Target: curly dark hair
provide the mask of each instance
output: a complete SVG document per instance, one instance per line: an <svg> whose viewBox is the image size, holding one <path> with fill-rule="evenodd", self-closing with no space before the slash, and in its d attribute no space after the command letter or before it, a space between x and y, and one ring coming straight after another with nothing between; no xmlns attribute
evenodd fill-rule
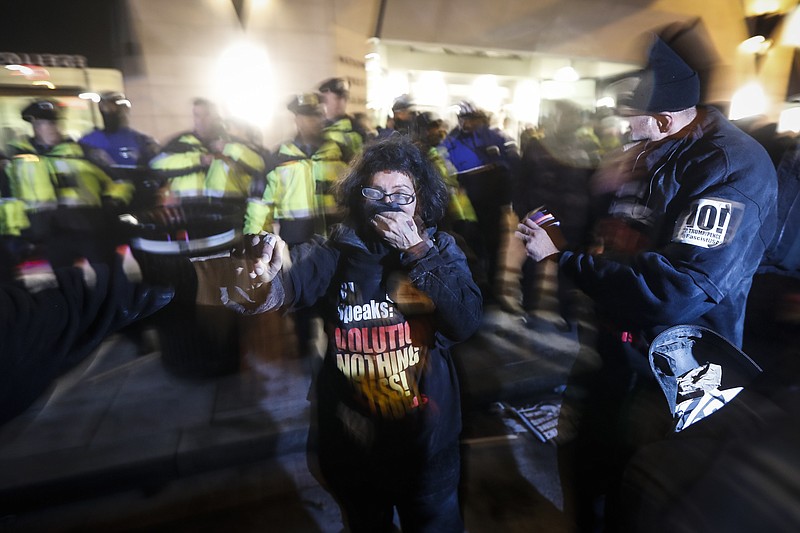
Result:
<svg viewBox="0 0 800 533"><path fill-rule="evenodd" d="M395 134L385 138L370 142L364 148L360 156L352 162L346 175L337 183L336 192L337 203L347 211L348 215L360 218L363 206L362 187L368 185L373 175L383 171L394 171L399 172L411 178L417 198L417 212L427 226L433 225L443 218L449 199L448 191L442 177L429 160L422 148L403 135Z"/></svg>

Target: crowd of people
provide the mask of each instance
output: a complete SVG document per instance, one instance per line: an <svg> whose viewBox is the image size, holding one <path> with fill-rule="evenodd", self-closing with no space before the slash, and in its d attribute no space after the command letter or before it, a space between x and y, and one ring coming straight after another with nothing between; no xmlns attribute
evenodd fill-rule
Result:
<svg viewBox="0 0 800 533"><path fill-rule="evenodd" d="M115 217L124 212L141 212L147 209L203 203L225 205L242 211L241 232L277 231L290 244L302 243L315 234L326 235L329 227L342 220L331 190L350 162L360 154L365 143L393 135L404 135L421 144L447 185L450 199L443 226L458 235L470 259L471 268L486 301L495 301L502 234L508 230L512 207L519 215L535 207L533 203L586 202L586 179L543 181L535 149L547 143L546 150L538 150L566 169L572 162L555 152L565 139L548 126L527 144L523 159L516 141L502 130L490 126L490 115L467 100L458 103L458 124L452 127L431 112L418 112L408 94L397 98L385 126L374 128L364 114L348 115L349 83L343 78L331 78L321 83L316 91L294 95L287 106L295 118L296 134L271 151L262 145L254 127L239 119L224 119L215 103L199 97L192 102L193 127L161 143L130 127L131 101L119 92L104 93L98 104L104 125L74 141L60 131L61 106L56 100L36 100L22 110L22 118L31 124L33 135L9 143L2 157L0 236L9 258L3 261L3 279L13 279L11 268L30 256L43 255L55 266L67 266L80 256L100 260L114 242ZM579 110L560 129L569 136L584 128ZM588 141L594 162L602 146L593 133ZM549 121L562 121L554 117L573 104L558 101ZM587 209L572 204L567 224ZM566 196L559 195L560 188L570 190Z"/></svg>
<svg viewBox="0 0 800 533"><path fill-rule="evenodd" d="M662 332L681 323L703 326L742 348L748 295L754 276L769 258L773 271L790 265L795 243L776 236L795 204L779 204L776 167L796 174L796 149L775 157L713 107L701 105L698 75L662 40L655 36L647 65L634 92L617 105L631 129L616 133L600 115L593 125L572 102L554 101L539 130L520 143L490 124L490 115L466 100L458 103L458 124L452 128L430 112L416 112L408 94L398 98L385 128L348 114L349 85L341 77L323 81L314 91L294 95L287 106L295 119L296 135L271 151L261 146L252 126L223 118L214 102L200 98L192 102L193 128L161 144L129 127L130 101L121 93L103 94L99 106L105 125L74 142L60 133L58 102L38 99L21 111L34 135L8 146L0 183L0 230L4 297L13 298L40 273L111 264L111 287L126 255L118 217L124 212L158 212L168 240L192 239L182 229L192 206L224 211L242 241L236 241L243 253L159 267L157 286L189 286L201 297L247 315L280 309L291 310L300 353L321 359L315 369L313 446L318 476L339 502L351 531L390 531L395 507L404 531L464 531L458 505L460 408L458 382L450 348L476 332L485 304L522 314L536 307L535 274L545 263L557 263L564 326L575 327L574 293L586 294L596 305L602 370L581 381L583 419L577 439L562 451L574 493L574 514L581 530L645 531L648 521L670 516L664 508L630 511L631 499L622 499L625 467L639 448L669 432L670 419L650 364L649 344ZM172 293L167 289L125 299L136 311L101 330L105 333L167 304ZM324 354L311 354L311 321L321 317L329 343ZM519 285L518 299L506 292L508 271ZM82 331L64 323L60 335L74 338ZM59 289L46 283L31 294Z"/></svg>

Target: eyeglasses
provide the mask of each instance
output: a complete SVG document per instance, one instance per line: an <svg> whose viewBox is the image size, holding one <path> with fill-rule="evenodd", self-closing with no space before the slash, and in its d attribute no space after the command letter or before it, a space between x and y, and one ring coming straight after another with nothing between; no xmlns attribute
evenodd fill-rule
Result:
<svg viewBox="0 0 800 533"><path fill-rule="evenodd" d="M395 193L386 193L379 189L368 187L362 187L361 192L363 197L371 200L380 201L387 197L388 197L390 201L399 205L406 205L412 203L415 199L415 194Z"/></svg>

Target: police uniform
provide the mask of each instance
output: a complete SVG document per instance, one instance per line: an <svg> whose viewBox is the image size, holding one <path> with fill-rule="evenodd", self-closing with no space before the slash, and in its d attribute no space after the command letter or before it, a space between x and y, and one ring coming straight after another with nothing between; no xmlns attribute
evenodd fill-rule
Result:
<svg viewBox="0 0 800 533"><path fill-rule="evenodd" d="M97 150L104 152L107 156L107 160L115 166L127 168L146 165L149 161L158 151L157 145L152 138L127 126L126 122L121 122L119 117L121 113L126 113L131 104L124 94L117 92L101 94L101 104L100 109L103 116L105 128L95 130L83 136L79 141L86 151Z"/></svg>
<svg viewBox="0 0 800 533"><path fill-rule="evenodd" d="M379 127L377 137L380 139L386 138L396 133L404 135L414 135L418 133L417 120L422 115L417 115L414 109L415 104L408 94L404 94L394 99L392 107L392 117L387 117L387 122L386 127ZM423 113L423 115L430 115L430 113ZM401 113L406 116L401 117Z"/></svg>
<svg viewBox="0 0 800 533"><path fill-rule="evenodd" d="M438 133L443 122L428 111L414 116L414 127L408 129L413 130L413 137L428 149L426 153L429 160L437 170L447 186L450 199L447 211L447 220L457 233L462 233L458 226L464 223L477 223L477 218L474 208L465 191L458 181L456 169L449 159L447 149L440 144L441 137ZM401 100L411 108L412 104L405 94L405 98L397 98L396 103ZM430 135L432 131L438 132L435 136Z"/></svg>
<svg viewBox="0 0 800 533"><path fill-rule="evenodd" d="M450 133L442 144L446 150L450 161L458 172L457 177L476 213L479 225L479 231L467 241L479 258L486 275L486 284L482 287L485 299L496 297L494 283L498 266L499 245L501 238L503 214L506 206L510 206L512 197L511 168L518 155L515 143L487 125L483 124L470 131L459 128ZM469 102L461 102L459 115L460 119L480 119L486 116Z"/></svg>
<svg viewBox="0 0 800 533"><path fill-rule="evenodd" d="M69 263L74 255L95 256L98 251L91 243L107 229L102 208L105 203L124 205L130 201L133 193L133 185L126 182L115 182L98 167L85 158L85 154L78 143L66 139L53 146L46 146L33 138L13 142L9 144L10 163L6 166L10 196L24 203L31 227L24 231L23 235L35 242L50 241L51 255L56 249L64 251L50 258ZM52 101L40 100L32 103L22 111L23 119L32 123L37 120L58 121L58 104Z"/></svg>
<svg viewBox="0 0 800 533"><path fill-rule="evenodd" d="M130 128L123 128L113 132L102 130L96 130L82 137L79 142L86 149L100 150L108 154L115 166L123 167L134 167L149 160L148 146L152 146L153 140L147 136Z"/></svg>
<svg viewBox="0 0 800 533"><path fill-rule="evenodd" d="M325 137L318 146L305 145L299 136L280 145L273 159L274 169L267 174L267 183L261 198L251 198L248 202L244 227L244 234L256 234L262 231L272 231L274 222L280 223L280 235L289 245L307 241L314 233L326 234L328 226L337 220L339 212L332 189L334 184L346 168L340 145ZM295 114L321 115L321 108L316 94L303 94L294 98L287 108Z"/></svg>
<svg viewBox="0 0 800 533"><path fill-rule="evenodd" d="M158 153L159 147L153 138L129 127L127 117L131 104L124 94L117 92L101 93L99 108L103 118L104 128L93 130L80 138L79 143L89 159L102 168L112 179L132 182L135 187L135 195L131 203L131 209L136 210L153 207L158 188L161 184L157 178L153 177L148 166L149 161Z"/></svg>
<svg viewBox="0 0 800 533"><path fill-rule="evenodd" d="M340 146L345 161L348 162L361 152L366 135L365 132L356 130L353 118L348 115L343 115L330 120L326 125L324 130L324 134L327 139L336 143ZM322 83L317 90L321 93L330 92L340 97L349 98L349 83L345 80L341 78L331 78Z"/></svg>
<svg viewBox="0 0 800 533"><path fill-rule="evenodd" d="M205 197L230 199L243 201L247 198L253 177L265 172L265 163L260 154L245 144L234 139L219 137L225 144L220 153L205 143L195 132L186 132L176 136L164 146L160 154L150 161L150 167L158 172L166 181L170 194L180 198ZM214 155L213 161L207 168L201 163L205 155Z"/></svg>

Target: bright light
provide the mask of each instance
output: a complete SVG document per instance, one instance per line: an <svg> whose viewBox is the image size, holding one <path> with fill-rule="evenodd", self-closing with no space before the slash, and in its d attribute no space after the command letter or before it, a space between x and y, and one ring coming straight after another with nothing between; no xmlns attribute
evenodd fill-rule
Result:
<svg viewBox="0 0 800 533"><path fill-rule="evenodd" d="M765 36L757 35L746 40L739 44L739 48L742 52L752 54L757 54L766 52L771 45L771 41L766 40Z"/></svg>
<svg viewBox="0 0 800 533"><path fill-rule="evenodd" d="M274 79L267 51L261 47L245 42L241 42L233 45L222 53L213 72L216 98L230 117L239 118L262 129L270 120L275 102Z"/></svg>
<svg viewBox="0 0 800 533"><path fill-rule="evenodd" d="M516 87L514 93L512 108L514 116L519 122L529 124L538 124L540 109L540 103L539 84L533 80L521 80Z"/></svg>
<svg viewBox="0 0 800 533"><path fill-rule="evenodd" d="M495 75L482 75L475 78L472 84L471 91L471 98L477 107L493 113L499 112L502 99L502 94Z"/></svg>
<svg viewBox="0 0 800 533"><path fill-rule="evenodd" d="M367 99L366 105L367 109L378 110L382 108L384 101L384 86L382 62L380 52L373 51L365 54L366 87Z"/></svg>
<svg viewBox="0 0 800 533"><path fill-rule="evenodd" d="M409 94L409 81L406 73L398 71L390 71L386 76L382 76L377 72L370 71L368 81L368 97L367 108L377 110L381 112L391 113L391 109L395 98L405 94Z"/></svg>
<svg viewBox="0 0 800 533"><path fill-rule="evenodd" d="M425 71L420 74L419 78L412 86L412 92L414 95L414 101L418 105L437 107L443 107L447 104L448 98L448 92L443 73L439 71Z"/></svg>
<svg viewBox="0 0 800 533"><path fill-rule="evenodd" d="M795 107L784 110L780 114L776 132L780 133L787 132L800 133L800 107Z"/></svg>
<svg viewBox="0 0 800 533"><path fill-rule="evenodd" d="M30 76L35 72L30 67L23 65L14 64L10 64L5 66L6 69L13 72L18 72L25 76Z"/></svg>
<svg viewBox="0 0 800 533"><path fill-rule="evenodd" d="M380 53L372 52L365 55L365 71L373 73L380 73L382 68Z"/></svg>
<svg viewBox="0 0 800 533"><path fill-rule="evenodd" d="M541 95L542 99L552 100L559 99L567 99L573 97L576 93L576 84L572 82L560 82L552 80L544 80L541 84Z"/></svg>
<svg viewBox="0 0 800 533"><path fill-rule="evenodd" d="M784 23L785 25L782 34L782 44L786 46L796 47L800 47L800 7L797 7L786 19Z"/></svg>
<svg viewBox="0 0 800 533"><path fill-rule="evenodd" d="M52 82L48 81L36 81L32 82L32 85L37 86L43 86L49 89L54 90L56 87Z"/></svg>
<svg viewBox="0 0 800 533"><path fill-rule="evenodd" d="M86 93L81 93L77 96L81 99L88 100L90 100L96 103L100 102L100 95L96 93L92 92L84 92Z"/></svg>
<svg viewBox="0 0 800 533"><path fill-rule="evenodd" d="M602 108L604 107L609 108L614 108L616 104L615 99L610 96L606 96L601 98L596 101L596 108Z"/></svg>
<svg viewBox="0 0 800 533"><path fill-rule="evenodd" d="M777 12L781 8L779 0L755 0L751 6L751 10L752 15L759 15L773 13Z"/></svg>
<svg viewBox="0 0 800 533"><path fill-rule="evenodd" d="M578 72L571 66L565 66L560 68L555 72L554 76L554 80L560 82L575 82L579 80L580 76Z"/></svg>
<svg viewBox="0 0 800 533"><path fill-rule="evenodd" d="M752 82L744 86L734 93L731 102L729 117L731 120L735 120L752 116L765 114L768 107L768 101L762 86L755 82Z"/></svg>
<svg viewBox="0 0 800 533"><path fill-rule="evenodd" d="M407 74L405 72L395 71L391 71L384 80L384 84L382 90L382 98L383 103L382 107L385 109L391 109L394 99L404 94L409 94L410 90L408 78Z"/></svg>
<svg viewBox="0 0 800 533"><path fill-rule="evenodd" d="M409 93L409 84L407 75L403 72L395 71L391 71L386 78L387 87L393 91L389 98L392 100L398 96Z"/></svg>

